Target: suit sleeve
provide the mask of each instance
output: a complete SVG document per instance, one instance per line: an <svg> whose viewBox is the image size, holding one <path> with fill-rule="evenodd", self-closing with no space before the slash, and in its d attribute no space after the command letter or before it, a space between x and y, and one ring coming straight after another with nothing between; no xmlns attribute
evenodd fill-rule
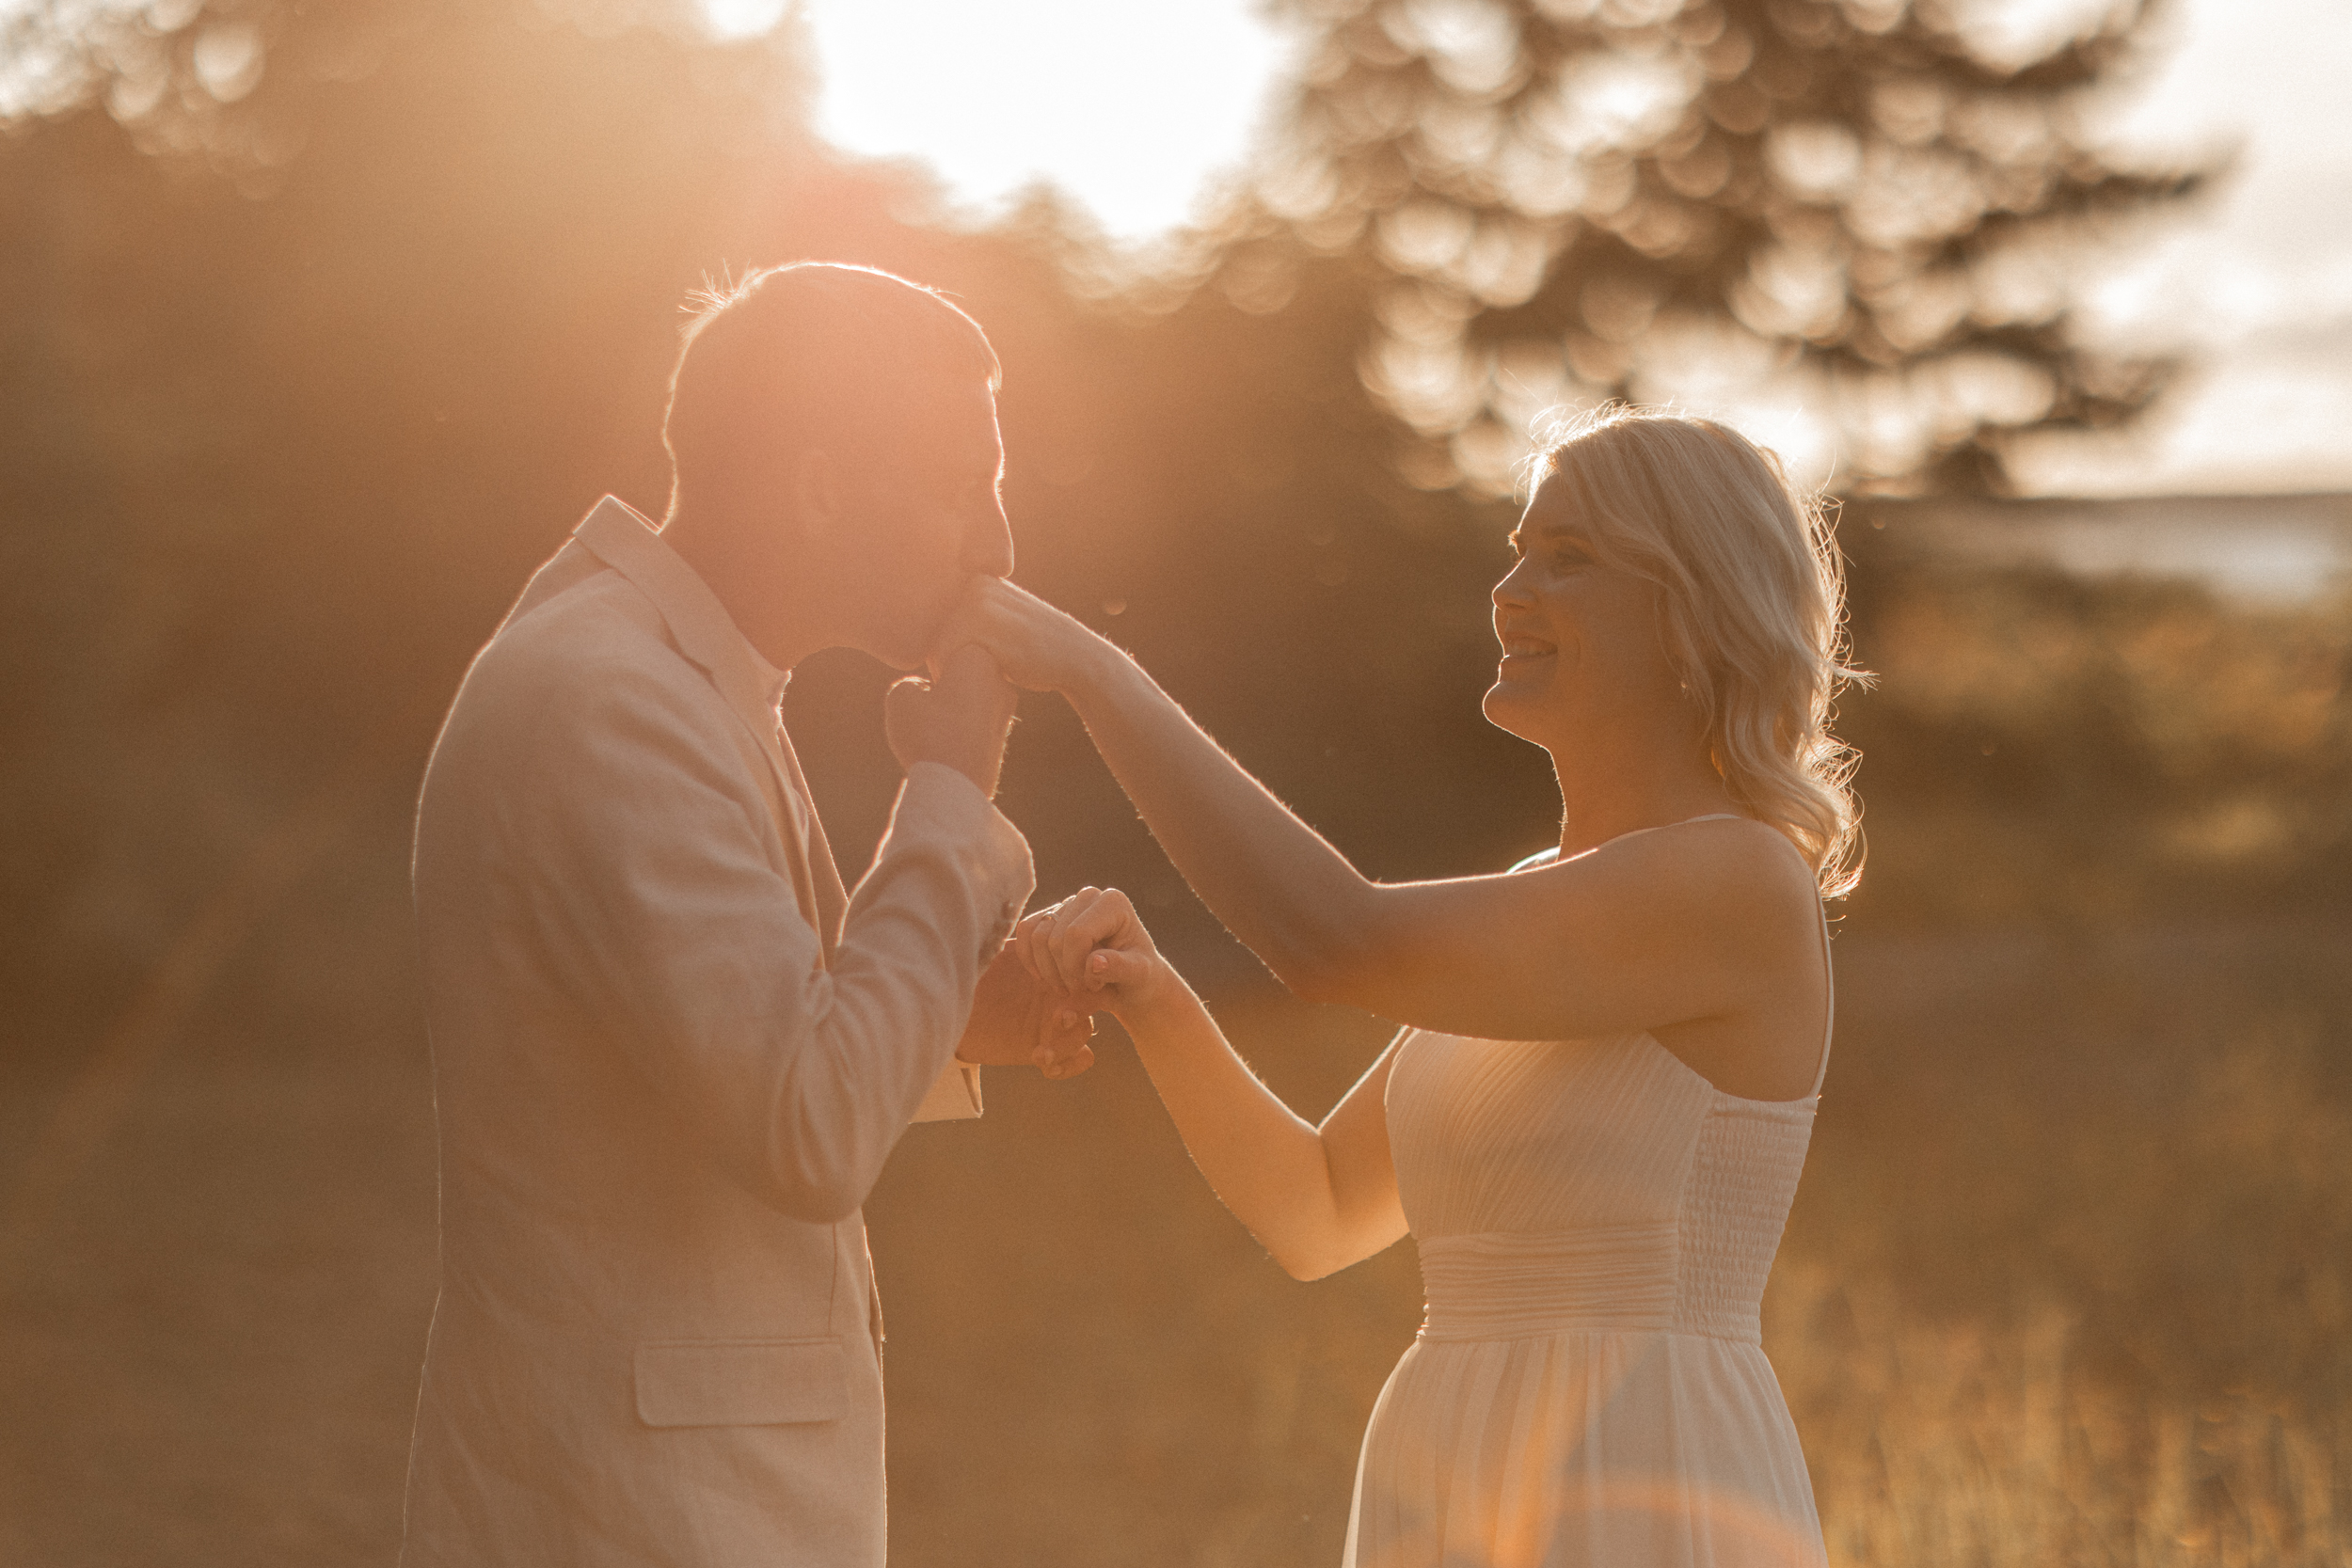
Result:
<svg viewBox="0 0 2352 1568"><path fill-rule="evenodd" d="M787 1215L825 1224L861 1206L896 1142L952 1060L980 971L1001 945L1034 883L1026 843L969 780L945 766L918 763L903 784L876 863L854 893L830 972L790 883L770 862L768 807L725 729L734 719L700 692L625 668L532 726L527 809L515 815L525 918L567 990L595 1007L596 1024L739 1184Z"/></svg>

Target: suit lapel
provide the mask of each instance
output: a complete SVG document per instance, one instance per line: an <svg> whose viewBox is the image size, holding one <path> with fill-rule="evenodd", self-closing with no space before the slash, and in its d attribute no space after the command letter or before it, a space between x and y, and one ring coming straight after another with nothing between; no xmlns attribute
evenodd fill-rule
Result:
<svg viewBox="0 0 2352 1568"><path fill-rule="evenodd" d="M571 543L534 578L509 621L604 564L617 570L653 604L679 652L705 672L763 762L766 795L785 848L802 914L818 933L828 966L840 939L848 897L811 796L775 705L785 680L744 639L707 584L661 541L653 524L609 496L583 520Z"/></svg>

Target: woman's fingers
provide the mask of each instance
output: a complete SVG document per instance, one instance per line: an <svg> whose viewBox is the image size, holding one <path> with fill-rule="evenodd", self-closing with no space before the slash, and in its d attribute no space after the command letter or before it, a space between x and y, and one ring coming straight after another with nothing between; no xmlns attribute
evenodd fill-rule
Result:
<svg viewBox="0 0 2352 1568"><path fill-rule="evenodd" d="M1066 990L1077 990L1083 988L1083 959L1092 942L1076 934L1089 922L1092 911L1103 895L1100 890L1086 886L1054 907L1040 944L1041 973Z"/></svg>
<svg viewBox="0 0 2352 1568"><path fill-rule="evenodd" d="M1049 608L1009 584L992 578L978 581L948 616L932 646L935 656L970 644L984 648L996 659L1009 681L1034 690L1050 686L1048 664L1041 657L1041 641L1031 606L1041 610Z"/></svg>
<svg viewBox="0 0 2352 1568"><path fill-rule="evenodd" d="M1027 933L1027 949L1039 978L1066 990L1072 989L1059 954L1064 933L1092 899L1096 890L1084 889L1029 918L1034 924Z"/></svg>
<svg viewBox="0 0 2352 1568"><path fill-rule="evenodd" d="M1139 984L1148 980L1152 974L1152 959L1140 952L1115 948L1099 948L1089 955L1087 960L1088 982L1090 988L1121 987Z"/></svg>
<svg viewBox="0 0 2352 1568"><path fill-rule="evenodd" d="M1068 920L1057 926L1053 941L1056 968L1073 990L1097 990L1104 982L1089 968L1089 960L1098 948L1150 948L1128 896L1117 890L1088 890L1090 896Z"/></svg>
<svg viewBox="0 0 2352 1568"><path fill-rule="evenodd" d="M968 644L979 645L993 656L1008 681L1028 689L1048 690L1065 684L1093 636L1082 625L1054 606L1000 578L982 578L975 583L945 623L932 646L934 657Z"/></svg>
<svg viewBox="0 0 2352 1568"><path fill-rule="evenodd" d="M1050 927L1051 909L1033 912L1019 922L1010 940L1019 961L1033 978L1043 979L1047 973L1041 960L1041 947Z"/></svg>
<svg viewBox="0 0 2352 1568"><path fill-rule="evenodd" d="M1147 978L1156 955L1149 936L1126 894L1087 886L1057 904L1023 919L1012 937L1023 966L1042 982L1081 997L1104 989ZM1098 961L1106 953L1119 961L1107 965Z"/></svg>
<svg viewBox="0 0 2352 1568"><path fill-rule="evenodd" d="M1076 990L1081 983L1083 959L1087 944L1073 945L1070 935L1103 894L1090 886L1021 920L1011 940L1017 943L1022 962L1037 978L1066 990Z"/></svg>

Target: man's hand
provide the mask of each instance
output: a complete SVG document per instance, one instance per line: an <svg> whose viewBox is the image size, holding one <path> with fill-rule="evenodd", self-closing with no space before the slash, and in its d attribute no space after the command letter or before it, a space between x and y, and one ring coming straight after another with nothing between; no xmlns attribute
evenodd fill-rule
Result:
<svg viewBox="0 0 2352 1568"><path fill-rule="evenodd" d="M935 661L930 679L911 675L892 686L885 697L884 716L887 742L903 768L922 761L940 762L965 774L991 799L994 794L1018 693L1003 677L991 655L977 646L965 644Z"/></svg>
<svg viewBox="0 0 2352 1568"><path fill-rule="evenodd" d="M975 581L939 633L933 650L958 649L972 643L989 651L1006 678L1023 689L1070 693L1127 656L1066 612L1004 579L984 577Z"/></svg>
<svg viewBox="0 0 2352 1568"><path fill-rule="evenodd" d="M959 1060L973 1065L1035 1065L1049 1080L1073 1077L1092 1066L1093 1054L1089 1042L1094 1031L1089 1004L1034 974L1009 942L979 977L970 1021L955 1053Z"/></svg>

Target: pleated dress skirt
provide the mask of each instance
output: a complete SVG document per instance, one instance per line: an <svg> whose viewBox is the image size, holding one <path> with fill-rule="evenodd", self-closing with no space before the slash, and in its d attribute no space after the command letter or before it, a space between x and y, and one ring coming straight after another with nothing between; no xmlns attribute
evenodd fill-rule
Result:
<svg viewBox="0 0 2352 1568"><path fill-rule="evenodd" d="M1826 1553L1797 1433L1759 1339L1758 1306L1808 1144L1818 1093L1798 1101L1755 1101L1721 1093L1645 1035L1576 1042L1498 1042L1415 1033L1400 1045L1387 1096L1400 1192L1420 1247L1428 1314L1376 1404L1361 1452L1344 1562L1359 1568L1821 1568Z"/></svg>

